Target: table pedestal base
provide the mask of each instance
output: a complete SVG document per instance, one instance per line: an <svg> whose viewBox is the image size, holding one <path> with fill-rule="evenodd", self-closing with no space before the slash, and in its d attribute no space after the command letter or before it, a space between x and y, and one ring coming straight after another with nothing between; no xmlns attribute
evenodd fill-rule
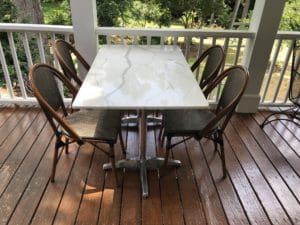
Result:
<svg viewBox="0 0 300 225"><path fill-rule="evenodd" d="M164 158L158 157L154 157L156 158L146 159L131 159L127 160L127 159L120 160L116 162L116 168L127 169L135 169L133 170L139 169L140 171L140 176L142 188L142 196L144 197L148 197L149 193L148 186L147 173L147 169L152 170L158 169L163 166L164 162ZM181 166L181 162L179 160L175 160L169 159L168 162L167 166L177 167ZM111 163L107 163L103 165L103 169L106 170L111 169Z"/></svg>

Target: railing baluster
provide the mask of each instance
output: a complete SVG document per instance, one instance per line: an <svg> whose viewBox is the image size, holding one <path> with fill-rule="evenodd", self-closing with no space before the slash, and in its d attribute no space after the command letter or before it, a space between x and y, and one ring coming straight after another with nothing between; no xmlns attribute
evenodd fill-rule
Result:
<svg viewBox="0 0 300 225"><path fill-rule="evenodd" d="M238 64L238 60L240 55L240 51L243 39L242 38L238 38L238 41L236 51L234 62L234 65L237 65Z"/></svg>
<svg viewBox="0 0 300 225"><path fill-rule="evenodd" d="M14 98L15 97L14 94L12 85L8 69L4 53L1 42L0 40L0 60L2 67L2 71L3 69L4 76L6 83L6 87L8 90L10 98Z"/></svg>
<svg viewBox="0 0 300 225"><path fill-rule="evenodd" d="M19 83L20 88L21 92L23 98L27 98L27 94L25 88L23 79L22 74L20 67L19 61L18 59L15 45L12 32L8 32L8 38L11 51L12 57L13 59L16 72Z"/></svg>
<svg viewBox="0 0 300 225"><path fill-rule="evenodd" d="M109 35L106 36L106 41L108 45L111 45L111 36Z"/></svg>
<svg viewBox="0 0 300 225"><path fill-rule="evenodd" d="M65 34L64 37L65 41L70 42L70 34Z"/></svg>
<svg viewBox="0 0 300 225"><path fill-rule="evenodd" d="M178 36L174 36L174 39L173 44L176 45L178 44Z"/></svg>
<svg viewBox="0 0 300 225"><path fill-rule="evenodd" d="M284 98L284 102L285 104L288 100L289 94L290 83L290 79L289 81L289 85L287 89L286 90L285 96ZM293 41L292 39L290 44L293 52L293 46L294 48L293 43L294 45L294 39ZM290 73L292 73L292 69L294 68L292 68L293 66L291 61L291 69ZM291 54L293 53L292 51ZM290 78L291 80L291 75Z"/></svg>
<svg viewBox="0 0 300 225"><path fill-rule="evenodd" d="M224 47L225 57L223 65L222 64L220 72L222 72L224 70L226 63L226 59L228 48L229 42L229 38L226 38L224 43ZM218 84L216 99L216 101L218 101L220 97L221 93L221 88L222 84L220 84L219 86Z"/></svg>
<svg viewBox="0 0 300 225"><path fill-rule="evenodd" d="M270 81L271 81L274 69L276 64L277 58L278 57L282 42L282 39L278 40L277 39L277 43L275 51L272 58L271 63L267 76L267 80L263 90L262 99L261 97L261 102L265 102L266 95L268 91L270 85Z"/></svg>
<svg viewBox="0 0 300 225"><path fill-rule="evenodd" d="M29 45L28 37L26 32L24 32L23 36L22 40L23 38L23 43L25 51L27 62L28 63L28 67L31 67L33 64L31 53Z"/></svg>
<svg viewBox="0 0 300 225"><path fill-rule="evenodd" d="M293 49L293 45L290 45L287 53L286 56L283 67L280 74L280 78L277 84L277 86L272 100L273 104L275 102L278 95L279 90L281 86L282 81L287 67L289 59L291 55Z"/></svg>
<svg viewBox="0 0 300 225"><path fill-rule="evenodd" d="M37 43L39 51L40 58L41 62L46 63L46 61L44 49L42 35L40 32L37 34Z"/></svg>
<svg viewBox="0 0 300 225"><path fill-rule="evenodd" d="M200 41L199 39L199 44L197 56L196 61L198 57L199 58L203 51L203 42L205 38L203 38L199 37ZM196 78L199 82L200 80L199 76L200 70L200 66L198 66L196 70Z"/></svg>
<svg viewBox="0 0 300 225"><path fill-rule="evenodd" d="M185 50L185 57L188 62L190 50L190 48L191 37L190 36L186 36L184 39L185 43L185 47L186 45Z"/></svg>
<svg viewBox="0 0 300 225"><path fill-rule="evenodd" d="M147 36L147 44L148 46L151 45L151 36Z"/></svg>
<svg viewBox="0 0 300 225"><path fill-rule="evenodd" d="M56 55L53 50L52 48L53 55L54 63L55 68L60 69L60 66ZM54 43L56 39L55 33L52 33L51 36L51 42ZM53 49L53 45L52 43L52 47Z"/></svg>
<svg viewBox="0 0 300 225"><path fill-rule="evenodd" d="M165 41L165 36L161 36L160 41L160 45L163 46Z"/></svg>

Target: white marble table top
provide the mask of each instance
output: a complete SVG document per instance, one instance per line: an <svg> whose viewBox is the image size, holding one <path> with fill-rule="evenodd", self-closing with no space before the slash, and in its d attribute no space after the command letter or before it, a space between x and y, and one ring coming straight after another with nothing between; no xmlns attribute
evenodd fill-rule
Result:
<svg viewBox="0 0 300 225"><path fill-rule="evenodd" d="M136 46L114 45L107 45L101 47L73 103L73 108L97 108L120 109L164 109L187 108L207 108L208 104L180 49L176 46Z"/></svg>

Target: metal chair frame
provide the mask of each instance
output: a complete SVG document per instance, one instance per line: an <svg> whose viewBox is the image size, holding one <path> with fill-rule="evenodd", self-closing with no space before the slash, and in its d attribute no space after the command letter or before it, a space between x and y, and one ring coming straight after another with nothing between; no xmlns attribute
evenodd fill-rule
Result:
<svg viewBox="0 0 300 225"><path fill-rule="evenodd" d="M292 122L298 126L300 127L300 74L300 46L297 46L296 41L294 41L293 46L292 64L290 81L289 86L289 100L294 104L286 110L274 112L267 116L260 126L262 128L266 125L274 121L278 121L282 120ZM293 90L295 84L295 80L299 82L298 92L296 98L293 94ZM285 118L277 117L271 120L270 118L276 115L281 115L279 114L285 115L289 118Z"/></svg>

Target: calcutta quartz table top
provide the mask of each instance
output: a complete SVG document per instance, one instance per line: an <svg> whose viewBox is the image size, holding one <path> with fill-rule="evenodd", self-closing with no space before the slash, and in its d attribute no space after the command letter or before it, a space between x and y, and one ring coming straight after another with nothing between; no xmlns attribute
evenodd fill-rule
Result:
<svg viewBox="0 0 300 225"><path fill-rule="evenodd" d="M93 63L73 104L74 108L99 108L122 109L161 109L184 108L207 108L208 104L193 75L180 49L176 46L160 46L154 45L150 46L122 45L103 45L100 49Z"/></svg>

